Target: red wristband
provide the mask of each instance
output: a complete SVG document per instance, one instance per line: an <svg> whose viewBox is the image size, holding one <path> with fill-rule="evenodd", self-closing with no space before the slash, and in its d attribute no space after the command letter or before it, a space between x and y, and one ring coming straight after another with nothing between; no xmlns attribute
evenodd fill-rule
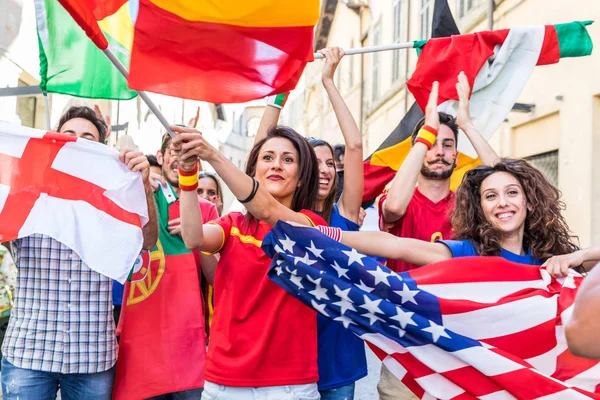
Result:
<svg viewBox="0 0 600 400"><path fill-rule="evenodd" d="M185 171L178 167L179 177L179 188L183 191L195 191L198 186L198 172L199 166L197 162L195 166L191 171Z"/></svg>

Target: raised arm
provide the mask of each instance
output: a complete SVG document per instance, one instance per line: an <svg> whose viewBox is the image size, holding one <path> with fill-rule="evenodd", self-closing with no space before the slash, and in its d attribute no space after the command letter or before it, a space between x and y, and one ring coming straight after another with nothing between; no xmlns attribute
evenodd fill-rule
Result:
<svg viewBox="0 0 600 400"><path fill-rule="evenodd" d="M325 56L325 64L322 73L322 82L330 100L345 141L344 165L344 189L338 203L341 215L354 222L358 222L362 198L364 183L362 138L358 127L351 113L334 83L334 75L337 67L345 52L340 47L323 49L319 51Z"/></svg>
<svg viewBox="0 0 600 400"><path fill-rule="evenodd" d="M596 359L600 359L600 342L598 339L598 333L600 330L600 320L599 316L600 304L600 268L595 268L584 280L578 292L570 320L565 324L565 333L569 349L574 355L589 358Z"/></svg>
<svg viewBox="0 0 600 400"><path fill-rule="evenodd" d="M456 87L459 98L459 106L457 116L457 121L459 126L464 132L476 151L483 165L494 166L499 160L500 158L490 145L488 141L483 137L473 123L470 115L469 106L470 87L466 76L464 72L461 72L458 77L458 82L456 83Z"/></svg>
<svg viewBox="0 0 600 400"><path fill-rule="evenodd" d="M414 193L420 171L423 165L428 148L424 143L416 142L413 146L392 181L388 193L387 197L382 206L382 213L385 224L392 224L403 217ZM437 109L437 103L439 86L438 82L434 82L426 108L425 124L438 131L440 125L439 120L439 115Z"/></svg>
<svg viewBox="0 0 600 400"><path fill-rule="evenodd" d="M152 187L150 183L150 174L149 163L146 157L143 153L127 149L123 149L119 154L119 159L133 172L140 172L143 180L149 219L142 229L143 237L143 249L149 250L154 247L158 239L158 221L156 207Z"/></svg>
<svg viewBox="0 0 600 400"><path fill-rule="evenodd" d="M281 112L281 111L287 100L289 93L284 93L267 97L267 104L259 125L259 127L254 140L254 145L265 138L269 130L273 128L277 125Z"/></svg>
<svg viewBox="0 0 600 400"><path fill-rule="evenodd" d="M340 242L362 253L383 258L400 260L421 266L452 258L452 254L446 245L440 243L435 243L409 238L404 238L398 237L386 232L369 231L357 232L343 231Z"/></svg>
<svg viewBox="0 0 600 400"><path fill-rule="evenodd" d="M189 168L199 158L210 163L219 176L230 189L237 199L247 199L255 189L255 180L247 175L210 145L198 130L173 125L172 129L179 134L173 139L172 146L179 154L180 168ZM303 215L292 210L280 203L262 186L258 185L255 195L252 199L244 204L246 208L254 217L273 225L280 220L290 220L307 226L311 222ZM182 230L186 228L182 225Z"/></svg>

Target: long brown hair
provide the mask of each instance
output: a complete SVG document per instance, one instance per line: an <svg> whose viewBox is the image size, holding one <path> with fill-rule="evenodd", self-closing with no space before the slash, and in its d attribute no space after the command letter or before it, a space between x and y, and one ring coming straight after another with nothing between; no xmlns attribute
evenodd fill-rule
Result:
<svg viewBox="0 0 600 400"><path fill-rule="evenodd" d="M324 200L323 204L323 208L321 211L321 215L329 225L337 193L338 184L337 183L338 177L337 175L337 171L335 172L332 187L328 195ZM311 137L306 139L313 149L320 146L326 146L331 152L334 158L334 151L331 145L327 142L321 139ZM317 193L317 207L318 205L318 191ZM318 173L318 161L317 163L317 175Z"/></svg>
<svg viewBox="0 0 600 400"><path fill-rule="evenodd" d="M283 138L290 141L298 153L298 181L300 184L296 189L292 198L291 209L297 212L301 210L314 210L317 203L318 191L318 184L317 161L315 153L313 149L303 137L290 127L282 126L276 126L267 133L266 137L256 143L249 154L245 171L248 176L254 177L256 173L256 166L261 148L268 141L274 138Z"/></svg>
<svg viewBox="0 0 600 400"><path fill-rule="evenodd" d="M451 221L454 232L454 239L467 239L472 241L479 255L485 256L499 255L501 250L501 232L487 221L481 206L481 196L480 191L482 182L489 176L497 172L507 172L516 178L522 186L528 207L524 230L523 245L530 250L532 255L539 260L544 260L552 256L570 253L578 249L572 240L566 221L560 212L566 208L564 203L560 199L561 193L540 171L524 160L504 158L492 167L482 165L467 172L456 192L456 206L452 215Z"/></svg>

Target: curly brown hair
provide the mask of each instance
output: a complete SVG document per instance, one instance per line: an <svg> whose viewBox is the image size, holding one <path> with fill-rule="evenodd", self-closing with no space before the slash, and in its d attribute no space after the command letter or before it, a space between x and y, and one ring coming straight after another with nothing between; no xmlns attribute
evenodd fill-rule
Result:
<svg viewBox="0 0 600 400"><path fill-rule="evenodd" d="M561 193L540 171L524 160L504 158L492 167L482 165L467 172L456 192L456 206L452 214L451 221L454 232L453 238L458 240L467 239L472 241L479 255L486 256L499 255L501 250L501 232L487 220L481 206L481 184L489 176L497 172L505 172L514 176L522 186L528 206L524 232L523 245L530 250L532 255L537 259L544 260L552 256L570 253L579 248L574 243L565 219L560 212L566 208L564 203L560 199Z"/></svg>

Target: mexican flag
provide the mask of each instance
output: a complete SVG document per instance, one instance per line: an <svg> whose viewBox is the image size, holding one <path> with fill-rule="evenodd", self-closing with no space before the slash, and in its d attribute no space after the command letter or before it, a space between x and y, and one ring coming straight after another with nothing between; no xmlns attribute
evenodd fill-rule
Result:
<svg viewBox="0 0 600 400"><path fill-rule="evenodd" d="M420 107L424 110L434 80L439 82L438 110L455 115L458 107L458 97L455 86L458 74L463 70L467 76L472 90L470 101L470 109L474 124L486 139L491 138L517 100L536 65L556 64L561 58L586 56L591 54L593 45L585 27L593 22L588 21L546 26L520 27L502 30L481 32L434 39L424 42L416 42L415 47L423 47L415 71L407 85ZM476 157L475 151L467 138L461 133L458 143L459 152L471 157Z"/></svg>
<svg viewBox="0 0 600 400"><path fill-rule="evenodd" d="M136 92L128 89L126 80L112 64L103 53L77 24L61 4L55 0L35 0L40 62L41 89L45 92L58 93L87 98L112 99L130 99L136 96ZM133 37L133 28L127 3L111 1L109 5L99 3L94 12L99 18L99 25L106 38L108 46L124 65L128 65Z"/></svg>

